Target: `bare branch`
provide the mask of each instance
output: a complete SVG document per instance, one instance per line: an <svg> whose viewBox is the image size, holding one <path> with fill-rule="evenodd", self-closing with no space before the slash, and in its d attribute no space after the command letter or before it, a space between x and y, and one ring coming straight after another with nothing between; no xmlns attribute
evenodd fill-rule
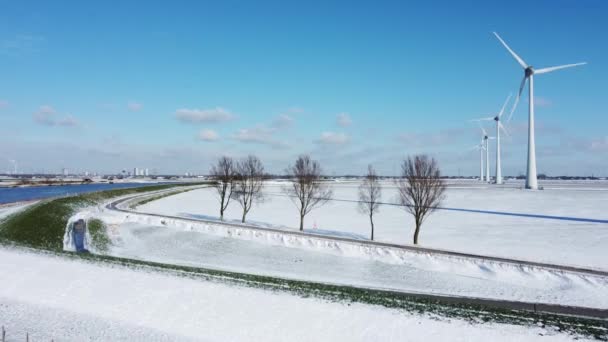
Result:
<svg viewBox="0 0 608 342"><path fill-rule="evenodd" d="M210 176L216 181L215 185L220 201L220 219L223 220L224 212L228 206L233 192L236 173L233 160L229 157L224 156L219 158L216 165L212 166L210 172Z"/></svg>
<svg viewBox="0 0 608 342"><path fill-rule="evenodd" d="M297 159L294 165L289 167L286 171L291 178L292 183L291 186L285 187L283 190L290 198L299 210L300 218L300 230L303 231L304 220L305 216L313 209L323 205L331 199L333 192L326 183L322 181L321 176L322 171L320 165L317 161L311 160L310 156L306 155L300 155Z"/></svg>
<svg viewBox="0 0 608 342"><path fill-rule="evenodd" d="M401 176L396 182L399 193L399 200L404 209L414 216L416 226L414 236L414 244L418 244L418 239L420 228L425 219L439 206L444 198L445 188L445 184L440 177L440 171L437 163L434 159L424 155L415 155L417 156L407 158L401 165Z"/></svg>
<svg viewBox="0 0 608 342"><path fill-rule="evenodd" d="M359 187L359 196L358 209L361 213L369 216L371 227L371 240L374 240L374 230L373 215L379 211L381 196L381 186L377 175L372 165L368 165L368 172L365 178Z"/></svg>
<svg viewBox="0 0 608 342"><path fill-rule="evenodd" d="M260 160L255 156L250 155L237 163L236 170L236 175L234 183L234 190L232 193L232 198L236 200L241 206L243 209L242 222L244 223L247 214L255 201L263 201L263 195L262 191L264 179L264 168Z"/></svg>

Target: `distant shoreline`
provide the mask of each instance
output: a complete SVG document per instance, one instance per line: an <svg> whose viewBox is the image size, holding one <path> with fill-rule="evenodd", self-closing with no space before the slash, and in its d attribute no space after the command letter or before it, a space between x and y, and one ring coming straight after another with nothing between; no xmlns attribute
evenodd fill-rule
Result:
<svg viewBox="0 0 608 342"><path fill-rule="evenodd" d="M2 184L0 181L0 188L20 188L35 187L58 186L75 185L98 184L112 184L109 182L98 182L92 181L94 182L72 181L68 181L66 182L33 182L25 184L14 183L10 184Z"/></svg>

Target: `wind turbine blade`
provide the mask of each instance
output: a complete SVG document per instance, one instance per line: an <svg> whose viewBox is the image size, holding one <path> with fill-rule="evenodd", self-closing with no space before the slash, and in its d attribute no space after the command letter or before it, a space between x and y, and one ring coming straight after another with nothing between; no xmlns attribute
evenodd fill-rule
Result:
<svg viewBox="0 0 608 342"><path fill-rule="evenodd" d="M511 54L517 61L522 67L522 68L526 69L528 66L523 59L516 54L496 32L493 32L494 34L503 45Z"/></svg>
<svg viewBox="0 0 608 342"><path fill-rule="evenodd" d="M519 91L515 100L508 119L507 122L510 122L513 114L520 100L527 78L528 77L524 76L520 85Z"/></svg>
<svg viewBox="0 0 608 342"><path fill-rule="evenodd" d="M510 93L503 105L498 115L498 118L501 118L504 113L504 111L506 107L507 104L512 96L512 93Z"/></svg>
<svg viewBox="0 0 608 342"><path fill-rule="evenodd" d="M487 136L487 132L486 131L481 125L480 123L479 126L481 130L483 135L486 136Z"/></svg>
<svg viewBox="0 0 608 342"><path fill-rule="evenodd" d="M505 126L500 122L498 122L499 128L502 129L502 130L506 135L510 137L510 135Z"/></svg>
<svg viewBox="0 0 608 342"><path fill-rule="evenodd" d="M484 117L486 118L481 118L470 120L474 122L485 121L490 121L494 120L494 117Z"/></svg>
<svg viewBox="0 0 608 342"><path fill-rule="evenodd" d="M587 64L586 62L584 62L580 63L570 64L558 66L545 68L534 70L534 74L542 74L551 72L557 70L579 66Z"/></svg>
<svg viewBox="0 0 608 342"><path fill-rule="evenodd" d="M489 140L493 140L497 138L495 137L488 137Z"/></svg>

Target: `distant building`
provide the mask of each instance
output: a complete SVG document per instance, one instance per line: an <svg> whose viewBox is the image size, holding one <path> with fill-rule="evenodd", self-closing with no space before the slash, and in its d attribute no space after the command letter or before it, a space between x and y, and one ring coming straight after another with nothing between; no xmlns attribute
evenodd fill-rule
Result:
<svg viewBox="0 0 608 342"><path fill-rule="evenodd" d="M69 174L68 170L67 168L63 168L62 171L62 175L64 176L68 176Z"/></svg>
<svg viewBox="0 0 608 342"><path fill-rule="evenodd" d="M145 168L144 172L144 176L147 176L145 177L149 176L149 169L147 168Z"/></svg>
<svg viewBox="0 0 608 342"><path fill-rule="evenodd" d="M137 167L136 166L133 170L133 176L139 176L139 171Z"/></svg>

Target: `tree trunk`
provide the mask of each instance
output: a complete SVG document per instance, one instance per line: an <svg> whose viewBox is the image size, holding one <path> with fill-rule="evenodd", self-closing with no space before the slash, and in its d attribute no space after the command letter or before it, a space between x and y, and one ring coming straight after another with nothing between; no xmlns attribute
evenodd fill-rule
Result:
<svg viewBox="0 0 608 342"><path fill-rule="evenodd" d="M244 210L243 209L242 222L243 223L245 223L246 215L247 212Z"/></svg>
<svg viewBox="0 0 608 342"><path fill-rule="evenodd" d="M373 242L374 238L374 229L373 216L374 215L370 214L371 231L371 239Z"/></svg>
<svg viewBox="0 0 608 342"><path fill-rule="evenodd" d="M420 225L417 221L416 224L416 226L414 236L414 244L418 244L418 238L420 229Z"/></svg>
<svg viewBox="0 0 608 342"><path fill-rule="evenodd" d="M220 210L220 220L223 221L223 216L225 207L224 206L224 202L225 198L223 194L221 197Z"/></svg>
<svg viewBox="0 0 608 342"><path fill-rule="evenodd" d="M300 231L303 231L304 217L305 216L301 214L300 217Z"/></svg>

